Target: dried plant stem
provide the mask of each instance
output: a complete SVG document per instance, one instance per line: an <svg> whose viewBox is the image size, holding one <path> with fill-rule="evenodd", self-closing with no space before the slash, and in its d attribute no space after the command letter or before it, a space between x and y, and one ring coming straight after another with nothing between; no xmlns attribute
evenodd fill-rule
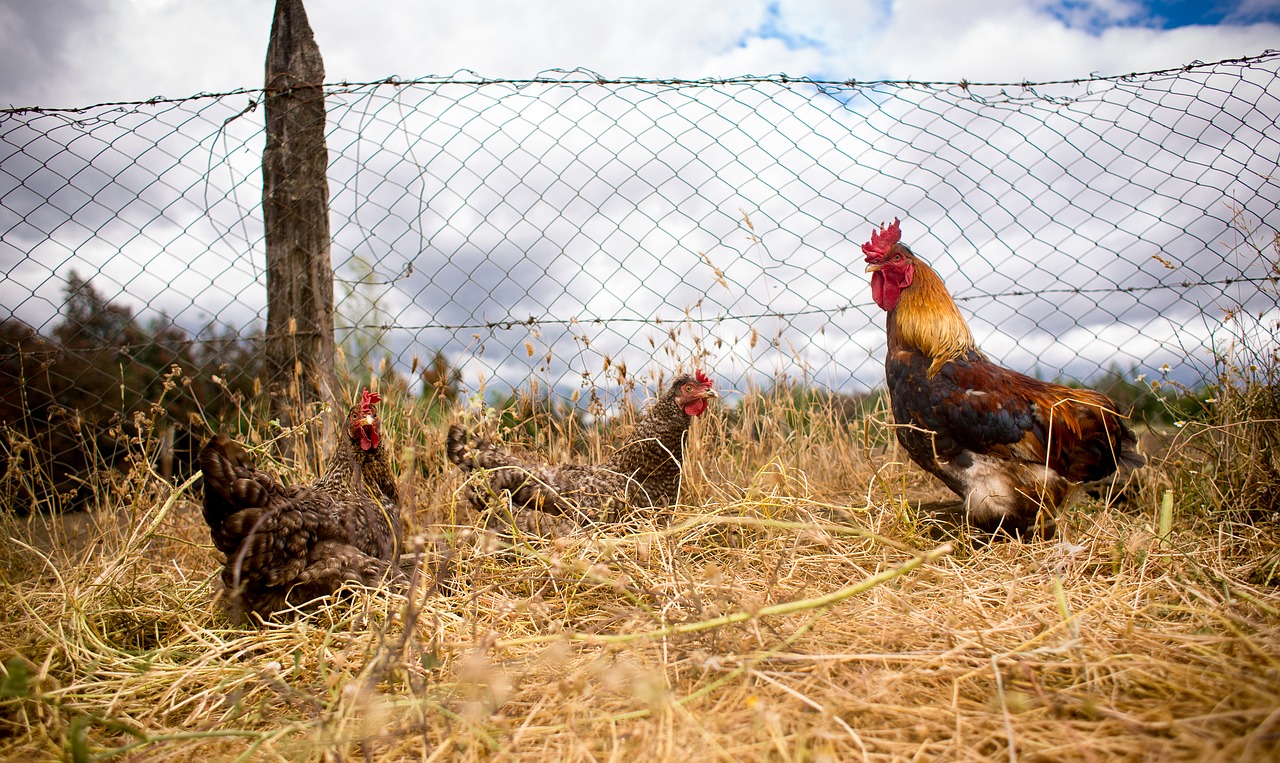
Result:
<svg viewBox="0 0 1280 763"><path fill-rule="evenodd" d="M644 640L654 640L676 635L696 633L758 618L781 616L811 610L822 609L864 592L951 553L953 548L949 542L915 558L856 583L823 596L766 606L752 612L740 611L701 621L671 624L659 629L623 634L595 634L573 633L497 640L494 647L505 648L567 640L591 644L622 644Z"/></svg>

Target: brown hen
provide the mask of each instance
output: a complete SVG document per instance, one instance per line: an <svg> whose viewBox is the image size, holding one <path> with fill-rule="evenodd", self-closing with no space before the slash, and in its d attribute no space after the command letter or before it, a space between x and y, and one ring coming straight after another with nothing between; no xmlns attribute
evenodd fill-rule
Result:
<svg viewBox="0 0 1280 763"><path fill-rule="evenodd" d="M347 582L371 586L400 576L394 565L400 550L401 530L398 494L387 453L381 439L381 424L375 408L381 397L365 390L359 405L352 408L324 475L308 486L285 485L256 467L246 451L227 436L217 435L199 454L205 482L203 513L215 546L226 556L222 576L229 613L237 620L251 612L262 617L330 595Z"/></svg>

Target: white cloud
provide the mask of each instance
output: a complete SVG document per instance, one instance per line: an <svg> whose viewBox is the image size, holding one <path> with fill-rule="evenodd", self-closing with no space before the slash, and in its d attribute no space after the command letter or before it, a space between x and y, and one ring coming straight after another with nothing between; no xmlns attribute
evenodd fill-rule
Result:
<svg viewBox="0 0 1280 763"><path fill-rule="evenodd" d="M866 68L869 63L875 72L890 78L908 77L919 80L1019 82L1078 78L1094 73L1108 75L1175 67L1193 60L1212 61L1259 53L1275 45L1280 36L1280 25L1262 23L1249 26L1194 26L1164 30L1141 26L1111 26L1099 30L1069 25L1035 4L1012 0L984 3L976 13L973 5L936 0L905 0L894 4L895 12L869 52L854 53L846 66ZM1127 11L1117 9L1116 14L1122 19Z"/></svg>
<svg viewBox="0 0 1280 763"><path fill-rule="evenodd" d="M841 79L910 78L930 80L1038 80L1154 69L1261 52L1280 38L1277 24L1261 23L1158 29L1142 25L1138 4L1129 0L1053 3L1042 0L898 0L890 4L876 0L667 0L603 5L582 0L547 3L488 0L461 3L378 0L354 5L347 0L309 0L306 6L331 81L369 81L394 75L406 78L470 69L489 77L523 78L551 68L588 68L610 77L625 76L695 78L780 73ZM271 0L222 0L213 4L162 0L59 0L21 7L0 6L0 43L13 76L0 86L0 102L65 106L259 86L273 8ZM1257 19L1272 0L1245 0L1232 18Z"/></svg>

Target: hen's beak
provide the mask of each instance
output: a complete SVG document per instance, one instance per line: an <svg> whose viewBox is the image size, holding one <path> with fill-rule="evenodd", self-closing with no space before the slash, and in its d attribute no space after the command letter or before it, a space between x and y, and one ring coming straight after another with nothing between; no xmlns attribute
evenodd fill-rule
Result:
<svg viewBox="0 0 1280 763"><path fill-rule="evenodd" d="M706 388L702 396L705 398L718 398L719 396L718 392L713 388Z"/></svg>
<svg viewBox="0 0 1280 763"><path fill-rule="evenodd" d="M884 263L869 263L866 267L864 272L870 273L878 271L882 269Z"/></svg>
<svg viewBox="0 0 1280 763"><path fill-rule="evenodd" d="M372 414L366 416L359 422L364 426L373 426L375 422Z"/></svg>

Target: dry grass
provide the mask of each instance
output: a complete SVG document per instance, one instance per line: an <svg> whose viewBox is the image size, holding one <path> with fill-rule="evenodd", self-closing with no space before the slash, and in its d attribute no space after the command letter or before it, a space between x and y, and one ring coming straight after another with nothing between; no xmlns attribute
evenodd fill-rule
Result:
<svg viewBox="0 0 1280 763"><path fill-rule="evenodd" d="M408 597L363 590L308 617L254 629L233 629L216 611L218 560L199 515L199 484L167 486L140 464L96 513L57 519L0 515L7 548L0 566L0 662L0 756L11 759L132 760L840 760L1079 761L1273 760L1280 756L1280 592L1255 580L1257 560L1275 552L1275 519L1228 525L1174 499L1171 532L1158 538L1158 512L1173 460L1157 459L1123 508L1088 500L1063 520L1055 542L982 544L965 537L940 545L906 499L933 496L937 486L901 462L876 423L810 415L807 432L786 428L789 417L763 405L760 418L708 414L695 430L685 506L639 524L566 541L504 540L480 532L452 497L461 480L441 462L442 431L388 400L384 417L413 493L407 520L411 535L436 537L452 552L452 575L435 587L425 574Z"/></svg>

